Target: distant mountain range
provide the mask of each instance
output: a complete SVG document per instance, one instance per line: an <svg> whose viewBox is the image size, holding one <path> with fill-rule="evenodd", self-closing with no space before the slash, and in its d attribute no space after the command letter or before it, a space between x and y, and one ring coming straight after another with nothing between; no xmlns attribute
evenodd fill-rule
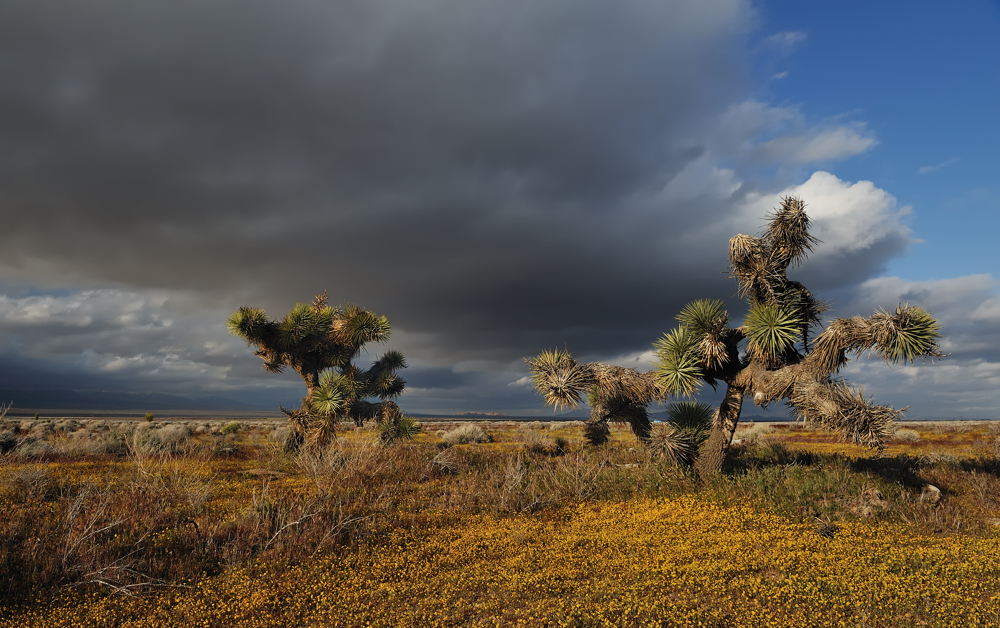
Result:
<svg viewBox="0 0 1000 628"><path fill-rule="evenodd" d="M587 420L590 416L589 409L579 409L559 414L530 415L512 415L490 412L469 412L450 414L429 414L407 413L405 414L418 418L493 420L568 421L573 420ZM741 415L740 419L741 423L758 422L780 422L793 420L785 413L776 413L772 416L756 415ZM654 421L667 421L667 411L649 413L650 419Z"/></svg>
<svg viewBox="0 0 1000 628"><path fill-rule="evenodd" d="M192 412L261 413L279 415L276 402L256 403L215 395L193 397L160 393L134 393L99 391L81 391L65 389L46 390L34 389L0 389L0 404L13 403L8 414L15 415L31 414L44 410L69 410L81 412L127 412L185 411ZM537 420L546 421L587 420L591 414L588 408L580 408L569 412L535 415L509 415L495 412L477 411L449 414L434 414L406 413L417 418L431 418L481 420ZM741 415L741 422L782 421L790 420L787 413L781 412L770 416L756 415ZM655 421L667 420L666 411L650 412L650 418Z"/></svg>
<svg viewBox="0 0 1000 628"><path fill-rule="evenodd" d="M133 393L94 391L56 390L0 390L0 403L12 403L10 413L15 414L29 410L34 411L39 410L140 411L173 410L215 411L273 411L277 409L273 403L267 405L248 403L217 395L192 397L159 393Z"/></svg>

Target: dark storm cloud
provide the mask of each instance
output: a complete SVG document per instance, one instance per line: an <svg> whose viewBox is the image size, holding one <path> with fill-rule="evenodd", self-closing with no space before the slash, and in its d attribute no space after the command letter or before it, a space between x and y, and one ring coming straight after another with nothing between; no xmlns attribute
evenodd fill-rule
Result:
<svg viewBox="0 0 1000 628"><path fill-rule="evenodd" d="M391 317L394 346L405 350L412 367L407 403L450 409L509 409L538 404L524 383L523 357L553 346L569 346L578 356L629 359L648 349L686 300L728 296L736 312L735 285L725 276L727 239L737 232L756 232L784 184L757 185L749 174L849 156L876 144L861 125L810 128L803 113L750 100L746 51L755 20L750 3L740 0L342 1L330 2L6 2L0 13L0 278L14 286L39 286L44 297L19 296L2 303L3 351L44 362L62 359L89 375L120 386L196 387L215 390L296 383L265 377L251 353L223 330L225 313L244 303L267 306L272 316L326 288L333 302L357 302ZM818 173L791 192L816 205L826 244L802 276L824 290L850 290L910 242L883 191Z"/></svg>
<svg viewBox="0 0 1000 628"><path fill-rule="evenodd" d="M704 150L701 140L712 120L743 88L743 68L738 58L750 11L741 2L633 2L486 2L186 3L65 3L57 9L28 2L8 5L0 30L0 135L4 136L0 196L6 224L0 260L11 270L53 283L96 282L220 292L279 306L327 287L335 300L360 302L390 314L397 325L414 332L450 331L459 346L480 335L485 349L521 336L533 346L572 319L598 346L613 347L663 316L677 301L669 233L713 220L712 211L642 205ZM637 318L615 331L607 323L624 312Z"/></svg>

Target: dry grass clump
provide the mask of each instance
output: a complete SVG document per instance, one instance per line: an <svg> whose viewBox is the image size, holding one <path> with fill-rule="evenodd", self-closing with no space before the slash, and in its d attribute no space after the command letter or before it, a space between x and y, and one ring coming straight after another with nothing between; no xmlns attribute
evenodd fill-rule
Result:
<svg viewBox="0 0 1000 628"><path fill-rule="evenodd" d="M492 441L491 436L479 426L473 423L466 423L446 433L442 437L443 441L450 445L487 443Z"/></svg>

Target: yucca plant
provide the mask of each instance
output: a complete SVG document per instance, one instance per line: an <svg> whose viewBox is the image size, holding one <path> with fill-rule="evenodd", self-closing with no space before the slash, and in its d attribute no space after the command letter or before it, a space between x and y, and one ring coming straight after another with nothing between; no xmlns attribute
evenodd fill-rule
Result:
<svg viewBox="0 0 1000 628"><path fill-rule="evenodd" d="M684 467L690 467L697 458L700 449L708 437L712 423L713 409L707 404L695 401L682 401L669 404L667 408L667 421L653 426L648 444L655 453Z"/></svg>
<svg viewBox="0 0 1000 628"><path fill-rule="evenodd" d="M881 308L868 318L833 319L809 345L812 332L820 327L827 304L816 299L805 286L786 277L788 267L802 263L818 240L809 234L809 220L802 200L786 196L771 216L765 232L757 237L740 234L729 240L730 273L738 281L738 294L747 300L749 310L743 324L733 328L721 300L699 300L687 304L676 317L679 325L655 342L656 369L648 373L629 372L628 381L643 381L647 387L634 396L617 382L587 375L601 373L612 380L620 374L597 362L578 366L567 351L558 352L558 358L527 360L537 388L551 402L588 385L600 391L621 390L617 403L630 409L672 396L691 397L706 383L714 387L724 382L726 392L693 465L702 475L719 471L727 456L745 396L763 408L780 400L789 405L794 417L837 431L852 441L873 448L882 448L901 412L875 403L859 388L852 388L835 376L851 355L874 351L890 364L910 364L913 360L944 357L937 343L941 337L939 321L920 308L900 303L893 314ZM672 423L655 434L662 450L680 451L685 438ZM593 412L587 433L600 434L602 417ZM572 388L560 382L573 381Z"/></svg>
<svg viewBox="0 0 1000 628"><path fill-rule="evenodd" d="M228 325L230 332L246 341L264 361L264 370L280 373L287 366L296 371L306 384L307 392L298 410L281 409L291 420L294 437L288 441L293 448L305 442L312 451L321 452L334 435L336 422L346 418L360 425L368 418L392 425L389 431L395 434L402 415L394 400L404 391L405 381L396 372L406 366L404 356L397 351L388 351L365 370L352 363L367 343L388 341L390 328L388 319L357 306L330 307L325 293L316 297L311 304L299 303L281 320L270 320L262 308L241 307L229 316Z"/></svg>
<svg viewBox="0 0 1000 628"><path fill-rule="evenodd" d="M413 440L420 431L420 425L414 418L406 416L400 416L398 421L384 420L379 423L378 427L378 431L380 442L387 445L400 440Z"/></svg>

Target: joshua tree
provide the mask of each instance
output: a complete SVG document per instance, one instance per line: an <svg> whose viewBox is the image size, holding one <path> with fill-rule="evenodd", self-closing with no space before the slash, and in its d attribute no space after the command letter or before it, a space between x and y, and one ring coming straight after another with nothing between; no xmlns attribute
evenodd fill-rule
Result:
<svg viewBox="0 0 1000 628"><path fill-rule="evenodd" d="M848 355L875 351L890 365L943 356L936 341L941 337L938 322L921 308L900 304L893 314L881 308L868 318L835 319L810 343L811 332L819 325L826 307L800 283L787 279L787 268L802 262L817 240L808 233L809 222L802 200L783 197L765 232L758 237L739 234L730 240L729 255L732 275L739 283L738 295L748 300L749 310L742 326L729 327L729 317L721 300L700 300L687 304L677 317L680 325L655 343L657 370L641 373L595 363L577 364L567 352L546 352L528 361L537 387L548 404L577 406L583 392L590 391L592 400L603 401L616 385L597 376L600 372L622 381L642 381L646 385L636 392L619 385L622 395L615 400L638 407L670 395L689 396L697 392L703 382L715 387L725 383L725 397L714 414L710 433L693 464L700 475L719 472L728 453L745 396L761 407L783 399L797 418L839 432L856 443L881 449L893 423L903 411L872 403L861 388L853 388L835 375L848 362ZM602 421L601 413L592 412L591 424ZM746 340L741 357L739 344Z"/></svg>
<svg viewBox="0 0 1000 628"><path fill-rule="evenodd" d="M366 419L378 419L381 424L398 427L402 414L394 401L403 391L406 383L395 373L407 364L399 351L389 351L377 359L369 369L363 371L352 362L368 342L386 342L391 332L388 319L356 306L330 307L325 292L315 298L311 304L297 303L282 320L270 320L262 308L241 307L229 316L228 325L230 332L246 341L263 360L265 371L277 373L289 366L302 377L308 390L298 410L281 409L290 419L293 429L292 447L305 442L309 450L320 451L334 434L335 422L342 418L349 418L359 425ZM398 430L388 429L383 434L393 434ZM368 402L375 397L379 402Z"/></svg>
<svg viewBox="0 0 1000 628"><path fill-rule="evenodd" d="M566 350L545 351L535 358L526 359L536 388L544 397L545 403L558 410L562 405L577 408L583 395L587 393L592 415L584 427L584 435L591 444L598 445L605 443L609 436L608 421L628 423L637 437L646 441L650 435L651 426L646 407L654 401L664 401L668 394L656 372L640 373L633 369L599 363L577 363Z"/></svg>

